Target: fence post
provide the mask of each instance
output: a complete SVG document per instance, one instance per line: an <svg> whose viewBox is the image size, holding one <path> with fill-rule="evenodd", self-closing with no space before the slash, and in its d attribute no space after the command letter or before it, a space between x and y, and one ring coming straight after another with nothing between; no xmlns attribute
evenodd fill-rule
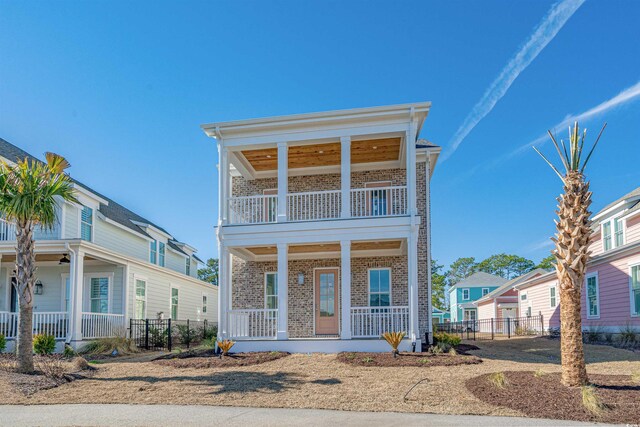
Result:
<svg viewBox="0 0 640 427"><path fill-rule="evenodd" d="M149 321L148 317L145 321L145 347L148 351L149 349Z"/></svg>
<svg viewBox="0 0 640 427"><path fill-rule="evenodd" d="M476 330L479 326L479 322L477 320L472 322L473 332L473 340L476 341Z"/></svg>
<svg viewBox="0 0 640 427"><path fill-rule="evenodd" d="M172 349L172 342L171 323L172 318L169 318L168 321L168 328L167 326L168 335L167 339L168 345L168 351L171 351Z"/></svg>
<svg viewBox="0 0 640 427"><path fill-rule="evenodd" d="M507 330L508 338L512 337L511 336L511 318L507 318Z"/></svg>
<svg viewBox="0 0 640 427"><path fill-rule="evenodd" d="M494 340L494 318L491 318L491 340Z"/></svg>
<svg viewBox="0 0 640 427"><path fill-rule="evenodd" d="M190 347L190 338L191 340L190 333L190 319L187 319L187 349L191 348Z"/></svg>
<svg viewBox="0 0 640 427"><path fill-rule="evenodd" d="M541 331L541 335L545 335L544 324L543 314L541 312L540 314L540 319Z"/></svg>
<svg viewBox="0 0 640 427"><path fill-rule="evenodd" d="M135 338L133 336L133 320L134 319L130 318L130 326L129 330L130 334L130 339L131 339Z"/></svg>
<svg viewBox="0 0 640 427"><path fill-rule="evenodd" d="M203 325L204 323L203 332L203 336L202 338L203 340L206 339L207 329L207 323L208 325L207 319L204 319Z"/></svg>

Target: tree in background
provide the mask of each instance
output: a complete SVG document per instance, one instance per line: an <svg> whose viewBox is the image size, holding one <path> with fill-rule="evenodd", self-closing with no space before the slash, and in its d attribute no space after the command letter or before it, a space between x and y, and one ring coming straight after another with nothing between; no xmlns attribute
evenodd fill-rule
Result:
<svg viewBox="0 0 640 427"><path fill-rule="evenodd" d="M450 265L449 272L447 273L448 279L448 285L451 286L468 277L477 271L477 265L476 261L474 257L460 257Z"/></svg>
<svg viewBox="0 0 640 427"><path fill-rule="evenodd" d="M218 284L218 280L219 264L218 259L211 258L207 260L205 267L198 269L197 273L200 280L210 283L217 286Z"/></svg>
<svg viewBox="0 0 640 427"><path fill-rule="evenodd" d="M444 269L443 265L438 264L436 260L432 260L432 305L438 309L447 310L445 298L445 288L447 285L447 273L443 271Z"/></svg>
<svg viewBox="0 0 640 427"><path fill-rule="evenodd" d="M585 179L584 170L607 124L605 123L587 157L582 162L582 157L586 134L586 128L580 136L578 121L569 130L569 149L561 139L562 150L550 131L548 132L560 158L564 169L563 174L543 155L534 146L534 148L553 170L563 182L563 193L557 199L558 203L556 227L555 248L553 252L556 260L556 269L560 291L560 316L562 381L565 386L573 387L586 385L588 381L585 363L582 337L581 294L589 258L589 246L591 239L591 217L590 207L592 194L589 190L589 182Z"/></svg>
<svg viewBox="0 0 640 427"><path fill-rule="evenodd" d="M25 159L11 165L0 161L0 212L8 220L16 223L16 289L18 293L19 305L18 337L17 341L18 371L22 373L30 373L34 372L33 351L33 317L34 285L36 281L36 267L35 244L33 234L36 226L51 230L57 222L56 196L65 201L78 203L75 197L71 179L64 172L70 165L63 157L53 153L45 153L46 163Z"/></svg>
<svg viewBox="0 0 640 427"><path fill-rule="evenodd" d="M535 263L532 261L520 256L507 254L502 253L502 254L493 255L479 263L477 266L477 270L492 274L497 275L506 279L512 279L527 273L535 268Z"/></svg>
<svg viewBox="0 0 640 427"><path fill-rule="evenodd" d="M550 271L555 269L555 256L556 255L552 254L542 259L538 265L535 267Z"/></svg>

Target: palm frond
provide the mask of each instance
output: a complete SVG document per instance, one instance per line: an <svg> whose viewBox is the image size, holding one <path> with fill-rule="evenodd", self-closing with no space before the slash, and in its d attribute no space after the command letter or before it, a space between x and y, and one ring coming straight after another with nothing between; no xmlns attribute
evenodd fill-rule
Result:
<svg viewBox="0 0 640 427"><path fill-rule="evenodd" d="M547 162L547 163L555 172L560 178L564 183L564 178L557 168L535 147L532 148Z"/></svg>
<svg viewBox="0 0 640 427"><path fill-rule="evenodd" d="M582 167L580 171L582 173L586 167L586 166L598 143L603 132L607 125L607 123L605 122L599 133L597 138L587 157L584 162Z"/></svg>
<svg viewBox="0 0 640 427"><path fill-rule="evenodd" d="M569 163L568 165L569 160L566 156L566 148L565 151L564 157L557 142L549 129L548 133L558 153L558 154L564 165L567 170L569 169Z"/></svg>

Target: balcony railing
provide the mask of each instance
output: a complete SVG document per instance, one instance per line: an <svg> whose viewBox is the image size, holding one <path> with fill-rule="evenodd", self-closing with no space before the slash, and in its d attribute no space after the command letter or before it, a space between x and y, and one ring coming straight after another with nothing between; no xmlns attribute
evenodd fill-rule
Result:
<svg viewBox="0 0 640 427"><path fill-rule="evenodd" d="M277 329L278 309L240 309L238 310L232 310L228 312L229 328L229 338L234 339L275 339L277 335Z"/></svg>
<svg viewBox="0 0 640 427"><path fill-rule="evenodd" d="M394 306L392 307L351 307L351 335L355 338L379 337L386 332L408 332L409 328L409 306Z"/></svg>
<svg viewBox="0 0 640 427"><path fill-rule="evenodd" d="M125 336L126 331L124 315L120 314L102 313L82 313L82 326L81 330L83 339L89 339L110 337L119 336Z"/></svg>
<svg viewBox="0 0 640 427"><path fill-rule="evenodd" d="M387 217L408 215L407 186L390 186L388 187L362 188L350 190L350 218ZM293 193L287 194L287 221L314 221L340 218L342 209L342 194L340 190ZM257 195L253 196L232 197L228 199L229 219L229 224L251 224L272 223L277 221L277 208L278 204L277 195Z"/></svg>
<svg viewBox="0 0 640 427"><path fill-rule="evenodd" d="M16 227L15 223L8 221L4 218L0 218L0 241L16 241ZM60 228L57 224L51 229L45 229L37 225L34 229L34 239L39 240L55 240L60 238Z"/></svg>

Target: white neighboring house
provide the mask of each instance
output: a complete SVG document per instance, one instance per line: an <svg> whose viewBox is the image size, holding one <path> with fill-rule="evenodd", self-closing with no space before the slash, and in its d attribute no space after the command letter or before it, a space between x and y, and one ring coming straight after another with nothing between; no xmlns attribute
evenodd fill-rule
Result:
<svg viewBox="0 0 640 427"><path fill-rule="evenodd" d="M188 244L177 241L169 232L82 184L74 180L75 195L80 205L59 201L57 208L58 222L52 230L35 230L36 248L37 278L34 307L34 333L51 333L60 343L66 342L77 348L83 341L126 333L131 318L163 318L217 321L217 287L197 279L197 269L202 262L195 254L196 250ZM17 332L17 317L19 308L13 274L15 266L15 225L3 219L0 212L0 333L8 337L11 348ZM0 138L0 159L9 162L34 157Z"/></svg>
<svg viewBox="0 0 640 427"><path fill-rule="evenodd" d="M235 340L237 351L279 350L295 352L388 351L388 344L379 337L385 331L403 331L408 333L400 348L405 351L431 340L430 207L430 180L441 148L417 139L431 104L420 103L324 112L206 124L201 126L207 135L216 139L219 151L219 219L217 228L220 262L219 336Z"/></svg>

